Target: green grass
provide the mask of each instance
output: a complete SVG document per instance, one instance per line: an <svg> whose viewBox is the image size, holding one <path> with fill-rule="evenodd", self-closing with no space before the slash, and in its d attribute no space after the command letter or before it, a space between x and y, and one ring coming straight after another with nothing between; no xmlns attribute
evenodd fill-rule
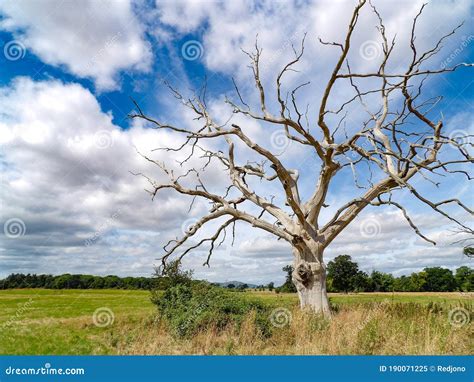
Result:
<svg viewBox="0 0 474 382"><path fill-rule="evenodd" d="M404 293L397 292L393 293L365 293L349 294L329 293L330 302L336 305L359 304L379 302L383 302L418 303L424 305L431 303L437 303L447 305L455 305L464 302L468 300L469 295L455 292L451 293L426 293L410 292ZM296 294L291 294L285 293L281 294L277 294L270 292L262 292L257 291L253 292L248 292L249 296L260 298L272 304L278 303L282 306L289 306L293 304L298 304L298 299Z"/></svg>
<svg viewBox="0 0 474 382"><path fill-rule="evenodd" d="M128 353L130 348L136 345L138 334L146 339L155 336L159 343L160 336L165 336L166 347L160 348L155 352L166 353L193 353L193 349L186 350L186 343L177 344L166 336L166 331L156 331L157 325L154 321L156 314L155 308L150 301L150 293L145 291L109 290L56 290L24 289L0 291L0 354L109 354ZM425 306L431 302L447 307L464 305L470 301L469 296L458 293L418 294L414 293L376 294L330 295L331 301L334 305L348 309L355 304L364 304L384 301L390 303L417 303ZM244 292L247 298L260 300L271 306L295 309L298 303L296 294L278 294L266 292ZM114 313L114 323L105 327L97 327L93 321L94 312L100 308L108 308ZM149 350L137 348L136 353L146 352ZM468 337L469 329L465 329Z"/></svg>
<svg viewBox="0 0 474 382"><path fill-rule="evenodd" d="M148 316L152 315L154 308L149 299L149 291L99 290L57 290L24 289L0 291L0 354L106 354L110 353L98 338L108 329L95 326L92 320L95 310L103 307L111 309L114 314L116 323L139 321Z"/></svg>

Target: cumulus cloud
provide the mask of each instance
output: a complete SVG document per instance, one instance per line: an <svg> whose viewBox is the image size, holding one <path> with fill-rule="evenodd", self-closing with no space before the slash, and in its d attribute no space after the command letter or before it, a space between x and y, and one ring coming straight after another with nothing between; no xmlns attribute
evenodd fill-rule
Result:
<svg viewBox="0 0 474 382"><path fill-rule="evenodd" d="M14 260L16 256L25 256L33 250L43 255L56 254L83 265L82 254L93 253L112 262L112 256L92 246L103 240L106 245L105 236L111 232L107 248L120 247L133 236L134 250L127 255L140 250L142 240L156 240L156 236L179 227L186 218L188 203L166 192L160 195L159 203L152 204L143 189L149 185L141 178L131 175L130 171L144 171L160 180L162 175L135 152L135 147L145 153L161 144L170 145L172 141L168 134L136 126L126 131L113 124L111 115L102 111L96 99L88 90L77 84L65 84L59 81L35 82L28 78L17 78L10 86L0 89L0 99L4 106L2 122L0 128L5 151L2 157L3 188L2 201L2 216L4 221L13 218L21 219L26 224L26 234L19 239L6 238L1 256L5 260ZM148 254L150 268L158 249L157 244ZM150 236L146 232L155 233Z"/></svg>
<svg viewBox="0 0 474 382"><path fill-rule="evenodd" d="M0 29L13 32L14 36L45 63L56 66L61 66L74 75L93 79L97 87L102 90L110 90L117 87L118 73L122 71L143 71L148 69L152 61L151 48L144 36L144 28L133 12L131 0L114 1L106 0L97 1L93 0L82 1L80 5L73 1L62 1L48 0L44 1L8 0L0 2L0 14L4 15L0 22Z"/></svg>
<svg viewBox="0 0 474 382"><path fill-rule="evenodd" d="M327 41L343 41L352 12L357 2L335 1L311 1L265 2L246 1L224 2L216 1L194 0L195 1L156 2L158 13L161 23L157 28L170 27L175 32L182 35L201 32L204 46L204 62L209 69L234 75L245 73L246 56L242 54L241 48L251 50L254 46L258 35L259 46L263 48L262 63L268 72L281 67L283 63L293 57L292 44L298 47L305 32L307 36L306 52L307 58L302 65L309 77L318 78L317 73L325 75L331 68L326 68L331 63L338 52L334 48L321 46L317 41L318 36ZM444 33L448 32L465 19L470 10L470 2L466 0L460 0L448 3L437 3L428 5L418 23L417 34L417 43L420 50L429 47ZM397 42L393 56L397 66L406 60L410 51L409 39L412 21L422 6L423 1L401 1L399 8L390 3L379 1L374 2L383 18L387 34L392 37L396 35ZM353 54L349 59L359 68L377 64L377 58L381 59L382 49L380 35L375 27L379 22L368 5L362 11L353 41ZM459 37L445 43L446 52L459 43Z"/></svg>
<svg viewBox="0 0 474 382"><path fill-rule="evenodd" d="M125 130L115 125L111 113L103 109L93 94L81 85L57 80L37 81L22 77L0 89L0 139L5 148L1 163L3 176L2 222L15 217L25 222L25 234L18 238L3 236L0 256L2 276L11 272L67 272L131 275L149 275L161 252L161 245L182 232L184 222L201 215L208 205L198 203L188 212L189 201L165 191L153 204L142 189L149 186L142 178L131 175L129 171L143 172L161 181L163 175L136 153L135 147L147 154L152 148L177 145L176 136L135 123ZM184 36L199 40L204 46L203 64L210 75L234 75L248 104L258 102L253 84L249 81L248 62L240 47L251 50L257 34L264 51L265 87L274 92L274 74L293 54L291 44L299 44L304 33L308 32L305 58L298 67L301 73L292 73L287 79L288 87L311 78L312 85L303 91L300 98L316 105L337 50L316 44L317 35L328 41L341 40L351 8L344 2L263 2L162 1L155 3L160 26L146 32L163 39L167 48L182 49L173 42ZM79 7L71 2L42 2L2 1L0 27L11 32L45 63L60 66L76 76L92 78L100 90L117 87L119 73L128 70L148 70L152 59L150 48L144 37L145 23L138 19L129 1L88 1ZM342 253L351 254L366 272L375 269L405 274L432 265L455 267L467 261L460 256L460 246L453 246L446 232L449 227L432 216L428 217L417 207L412 217L440 244L435 248L417 238L400 214L385 210L365 212L327 249L327 261ZM234 248L227 242L214 253L210 268L202 268L206 251L196 250L186 258L185 265L196 270L196 275L213 281L240 280L253 283L283 281L282 267L292 261L290 245L239 224ZM467 13L468 1L429 6L420 26L418 44L429 46ZM378 3L390 34L399 33L394 66L401 64L408 48L406 28L422 3L408 1L396 8L385 2ZM365 69L375 62L359 53L364 43L376 41L375 52L380 48L375 26L374 15L366 11L360 18L361 27L354 39L354 68ZM282 149L281 160L295 163L304 170L301 177L303 196L311 193L314 181L310 171L315 165L310 154L294 144ZM350 173L344 173L331 193L323 218L328 218L351 194L348 185L353 186ZM276 148L263 124L234 116L233 122L242 124L250 136L267 147ZM164 100L160 93L161 114L188 127L193 123L189 113ZM225 122L232 113L222 103L223 95L212 92L208 106L219 122ZM211 167L204 179L214 189L223 185L222 170ZM153 153L155 159L165 160L178 171L186 171L174 162L180 155L158 151ZM278 186L271 184L264 187L255 184L257 191L272 195L280 193ZM241 145L237 145L238 158L254 159ZM453 128L469 118L468 112L452 119ZM344 89L335 88L335 98L348 97ZM186 74L186 62L173 70ZM447 44L448 51L455 45L455 41ZM435 191L449 194L453 190ZM432 24L440 25L434 32ZM359 112L354 110L353 122ZM468 196L469 188L461 191Z"/></svg>
<svg viewBox="0 0 474 382"><path fill-rule="evenodd" d="M369 273L373 270L388 272L398 275L417 272L426 267L441 266L454 269L462 265L472 265L472 261L465 257L462 253L462 246L457 243L462 237L454 234L449 225L440 224L439 218L422 214L412 215L413 221L417 222L427 236L437 242L436 247L419 238L408 224L400 212L387 209L376 210L372 209L362 214L344 231L334 241L325 251L325 262L327 263L339 255L348 254L359 264L359 268ZM288 245L269 236L261 235L241 243L238 250L243 258L250 258L266 264L266 268L277 281L281 278L281 266L292 263L291 249Z"/></svg>
<svg viewBox="0 0 474 382"><path fill-rule="evenodd" d="M282 95L305 82L311 82L297 92L297 103L302 111L308 106L308 118L312 133L318 138L320 131L314 128L320 99L339 54L338 47L321 45L318 40L342 42L346 33L348 21L357 2L325 1L254 2L250 1L222 2L218 1L168 2L156 1L156 7L160 23L156 28L174 32L170 36L193 40L197 38L204 47L201 61L215 79L221 75L234 76L245 101L259 111L259 97L248 67L249 59L241 50L254 51L257 37L259 46L262 50L261 61L261 74L266 93L267 108L276 115L279 109L276 96L275 77L284 65L294 58L293 45L298 49L303 38L306 33L305 53L301 61L295 66L296 72L287 73L283 78ZM387 36L396 38L396 43L388 65L388 71L398 73L404 70L411 56L410 35L412 22L422 5L423 1L401 1L399 8L388 2L374 1L384 20ZM470 12L470 1L460 0L448 3L428 4L419 20L416 31L416 44L419 52L434 47L439 38L461 23ZM367 5L361 13L352 41L349 59L353 71L363 72L375 69L382 59L382 42L377 27L378 19ZM431 68L440 69L443 60L459 47L469 30L466 24L458 33L443 42L443 50L430 61ZM328 105L328 109L336 109L356 94L348 81L338 81L333 89ZM349 133L360 125L368 116L361 105L357 103L346 108L345 128ZM298 144L284 151L283 157L297 159L296 164L305 165L310 154L301 150L297 156ZM378 85L378 79L356 81L361 91L374 90ZM375 112L381 105L381 99L377 94L366 98L370 111ZM427 82L431 92L445 83L432 79ZM401 93L394 92L389 103L396 108ZM440 102L440 108L446 108L446 116L450 113L450 102ZM336 141L345 137L342 127L336 135ZM326 115L331 123L337 124L339 119ZM265 126L255 130L262 132L272 127ZM229 92L230 96L238 100L234 93ZM458 54L457 60L464 59ZM252 122L246 120L245 126Z"/></svg>
<svg viewBox="0 0 474 382"><path fill-rule="evenodd" d="M186 172L186 165L182 168L174 160L184 159L187 153L169 155L166 151L150 152L154 148L177 145L176 137L164 131L155 131L137 123L125 130L113 124L111 114L103 111L94 95L79 84L62 82L57 80L35 81L25 77L18 77L8 86L0 88L0 101L3 105L0 129L4 151L2 158L2 201L1 220L6 230L8 219L19 219L25 226L22 236L16 238L2 230L2 246L0 250L1 272L3 276L11 272L59 273L66 272L132 275L149 275L162 253L162 246L170 239L182 234L187 221L203 214L208 205L196 201L189 212L190 199L165 191L153 203L143 189L151 187L143 178L134 176L130 172L142 172L159 181L168 181L159 170L136 153L136 149L156 160L166 160L177 175ZM258 279L259 260L240 258L239 252L224 246L215 254L211 271L202 268L205 252L197 251L190 259L189 266L200 268L197 275L222 279L234 274L249 277L244 271L250 266L254 271L253 278ZM222 183L222 171L211 166L202 179L214 189ZM239 228L240 236L244 241L256 233ZM211 227L204 230L203 235L209 234ZM197 162L191 161L188 166L197 166Z"/></svg>

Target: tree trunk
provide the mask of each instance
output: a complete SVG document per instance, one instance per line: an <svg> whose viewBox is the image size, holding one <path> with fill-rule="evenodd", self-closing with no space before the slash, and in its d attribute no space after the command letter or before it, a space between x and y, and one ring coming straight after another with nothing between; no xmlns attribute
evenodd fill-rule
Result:
<svg viewBox="0 0 474 382"><path fill-rule="evenodd" d="M322 258L322 250L316 251L294 249L293 252L295 257L294 262L294 270L292 275L292 279L297 289L301 308L304 309L309 309L317 314L321 314L326 317L330 317L330 310L326 287L326 267Z"/></svg>

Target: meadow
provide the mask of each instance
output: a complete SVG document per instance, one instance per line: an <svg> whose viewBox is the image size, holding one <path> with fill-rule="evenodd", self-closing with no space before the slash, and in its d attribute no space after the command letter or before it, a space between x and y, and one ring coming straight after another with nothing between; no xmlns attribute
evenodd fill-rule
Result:
<svg viewBox="0 0 474 382"><path fill-rule="evenodd" d="M471 354L473 350L473 339L472 323L453 324L449 314L456 308L462 308L462 312L472 312L472 294L460 293L385 293L331 294L330 298L335 310L332 320L328 321L300 311L296 295L249 291L243 292L245 298L262 300L274 312L268 319L275 321L271 336L262 337L256 328L254 312L249 312L240 327L228 327L223 330L211 329L197 334L191 338L177 338L169 333L166 322L160 319L147 291L125 290L67 290L18 289L0 291L0 354L226 354Z"/></svg>

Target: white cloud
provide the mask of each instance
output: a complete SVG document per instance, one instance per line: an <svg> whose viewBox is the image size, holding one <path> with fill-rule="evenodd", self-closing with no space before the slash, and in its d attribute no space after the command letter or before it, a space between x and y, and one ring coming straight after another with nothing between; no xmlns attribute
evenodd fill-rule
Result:
<svg viewBox="0 0 474 382"><path fill-rule="evenodd" d="M351 255L359 264L362 269L369 272L373 270L381 270L399 275L421 270L426 267L435 266L443 266L453 269L463 265L472 265L470 260L462 254L462 245L456 242L464 236L456 235L452 232L453 225L443 221L437 216L425 210L424 213L410 214L411 219L425 236L436 242L436 246L421 239L408 224L400 211L388 208L371 208L357 218L351 224L326 250L327 261L341 254Z"/></svg>
<svg viewBox="0 0 474 382"><path fill-rule="evenodd" d="M95 97L82 86L54 81L37 82L21 77L0 90L0 140L6 146L1 165L3 174L2 221L17 216L25 221L27 232L20 240L4 240L4 249L0 253L4 274L10 271L139 274L149 274L167 239L181 233L183 221L202 212L205 206L199 205L188 215L188 203L173 193L165 192L152 204L142 189L148 185L140 178L131 176L128 171L142 171L160 179L158 170L136 155L133 144L145 153L158 146L177 145L175 135L145 128L137 122L126 131L113 124L111 114L103 111ZM274 92L272 74L292 53L290 43L298 43L304 31L308 31L306 59L298 66L302 73L288 76L290 85L311 77L314 86L303 91L302 98L316 104L335 53L330 47L322 47L315 42L318 35L327 40L339 40L351 9L346 2L230 2L167 2L157 2L162 31L155 34L166 40L189 33L202 34L204 49L203 62L209 70L237 76L247 102L254 104L255 90L248 78L247 60L240 47L251 49L258 32L268 72L265 84ZM74 75L93 78L100 89L116 87L118 72L128 69L147 70L151 57L140 23L134 15L129 2L110 2L91 1L70 12L71 2L51 2L40 4L8 1L0 5L7 17L0 21L1 27L11 31L46 63L65 66ZM398 214L387 212L363 215L377 219L381 225L380 233L370 240L360 236L360 220L356 221L327 249L327 261L340 253L349 253L366 270L376 269L406 273L431 265L457 266L459 246L450 246L444 234L446 227L418 212L413 217L442 244L436 248L420 241ZM196 270L196 276L218 281L237 279L252 283L283 280L282 266L292 261L289 246L240 224L236 244L233 248L227 243L214 254L210 269L202 268L205 251L195 251L185 262ZM419 43L428 45L466 12L466 2L459 1L449 5L439 4L428 7L427 20L420 27ZM400 46L408 35L400 25L408 23L420 4L411 2L394 9L393 5L380 4L390 33L399 32ZM361 29L355 40L355 60L358 66L371 65L359 56L358 44L377 38L366 13L361 20ZM332 190L325 218L349 195L350 176L348 172L342 176L349 180L337 184L338 189ZM238 115L233 121L242 124L251 137L268 145L269 132L259 123L246 121ZM189 114L166 102L161 93L159 99L164 116L189 124ZM217 95L207 103L218 120L225 121L230 113L221 103L222 95ZM280 158L296 160L304 156L297 144L289 147ZM211 169L205 178L214 188L222 185L222 173ZM155 151L156 156L173 164L177 156ZM302 192L311 192L313 173L308 173ZM256 189L271 194L278 192L276 185ZM243 161L253 158L237 147ZM343 89L335 89L336 98L345 94ZM166 48L172 48L174 41L166 41ZM468 119L467 114L459 117L459 122ZM429 28L439 23L441 30ZM306 170L315 164L307 162ZM92 237L93 245L85 245ZM402 48L397 57L404 57ZM177 69L184 72L185 64Z"/></svg>
<svg viewBox="0 0 474 382"><path fill-rule="evenodd" d="M316 74L326 74L331 68L326 68L337 52L335 48L321 46L317 41L318 36L324 40L342 42L356 1L310 1L304 2L294 1L276 2L234 1L230 2L212 1L182 1L166 2L156 1L160 22L180 34L196 33L201 31L205 50L204 61L208 69L234 75L246 72L247 58L240 49L253 50L257 34L259 46L263 48L262 63L268 71L274 70L294 55L290 44L299 45L304 34L307 33L306 48L306 58L302 65L306 70L306 75L314 78ZM417 45L420 50L429 47L440 37L466 18L470 10L470 2L466 0L459 0L455 2L430 4L426 7L417 27ZM412 20L421 8L423 1L401 1L399 7L394 7L393 3L380 1L374 2L383 18L388 36L392 37L396 35L397 42L394 54L394 62L401 63L410 51L409 40ZM354 34L352 62L358 67L374 64L378 61L364 58L359 49L364 42L370 41L382 42L376 29L378 21L368 5L362 11ZM445 42L446 49L456 44L457 38ZM381 51L381 46L376 46L377 50Z"/></svg>
<svg viewBox="0 0 474 382"><path fill-rule="evenodd" d="M86 240L93 238L95 231L100 233L100 239L113 229L118 229L120 238L131 236L120 231L133 228L140 238L140 231L151 231L162 234L179 228L187 213L188 203L167 192L161 194L158 202L153 204L143 190L148 185L142 178L132 176L128 171L144 171L158 179L163 179L158 170L136 154L134 146L145 153L162 144L172 144L169 134L136 126L124 131L113 124L111 115L102 111L96 99L88 90L77 84L67 84L57 81L35 82L27 78L17 78L10 87L0 89L0 97L3 107L1 135L11 139L3 141L4 151L2 162L2 217L4 221L12 217L20 218L26 223L27 235L19 240L5 240L4 245L12 251L3 255L10 258L18 255L14 248L30 249L45 254L57 251L66 256L66 249L76 252L93 252L94 248L85 248ZM149 259L151 264L159 248L157 244ZM164 160L164 153L155 156Z"/></svg>
<svg viewBox="0 0 474 382"><path fill-rule="evenodd" d="M158 7L158 13L161 23L175 27L180 33L188 33L193 31L200 26L207 19L210 12L218 5L216 1L190 0L185 1L181 0L175 1L161 1L157 0L156 3Z"/></svg>
<svg viewBox="0 0 474 382"><path fill-rule="evenodd" d="M64 1L47 0L43 1L8 0L0 3L0 14L3 13L4 17L0 22L0 29L13 32L14 36L45 63L56 66L62 66L76 76L92 78L99 89L106 90L117 88L117 74L121 71L143 71L149 68L152 58L150 47L144 36L144 28L133 12L131 0L86 0L79 3L70 0Z"/></svg>
<svg viewBox="0 0 474 382"><path fill-rule="evenodd" d="M3 107L0 128L4 153L2 159L2 201L1 220L3 225L10 218L20 218L26 225L26 235L16 239L3 236L0 254L2 273L17 272L57 273L61 272L135 274L150 274L162 253L161 247L171 238L181 235L183 222L194 216L201 216L208 204L196 202L191 212L187 212L191 200L170 192L163 191L153 203L143 189L150 185L141 178L132 176L129 171L145 173L158 181L167 181L158 169L136 154L134 146L140 151L158 160L166 160L177 175L186 172L186 167L181 168L174 160L183 159L188 155L158 151L152 154L150 150L159 147L177 145L176 137L166 132L148 129L137 123L125 131L113 124L111 114L103 112L95 97L81 85L52 80L36 82L27 77L18 77L7 87L0 88L0 101ZM202 180L216 189L222 182L222 172L210 166ZM232 255L233 266L244 268L255 260L244 260ZM218 265L230 254L227 250L216 255ZM203 252L196 252L196 264L200 267L204 261ZM188 166L196 166L197 162L193 160ZM183 115L180 109L176 109L176 114ZM210 234L207 227L202 234Z"/></svg>

